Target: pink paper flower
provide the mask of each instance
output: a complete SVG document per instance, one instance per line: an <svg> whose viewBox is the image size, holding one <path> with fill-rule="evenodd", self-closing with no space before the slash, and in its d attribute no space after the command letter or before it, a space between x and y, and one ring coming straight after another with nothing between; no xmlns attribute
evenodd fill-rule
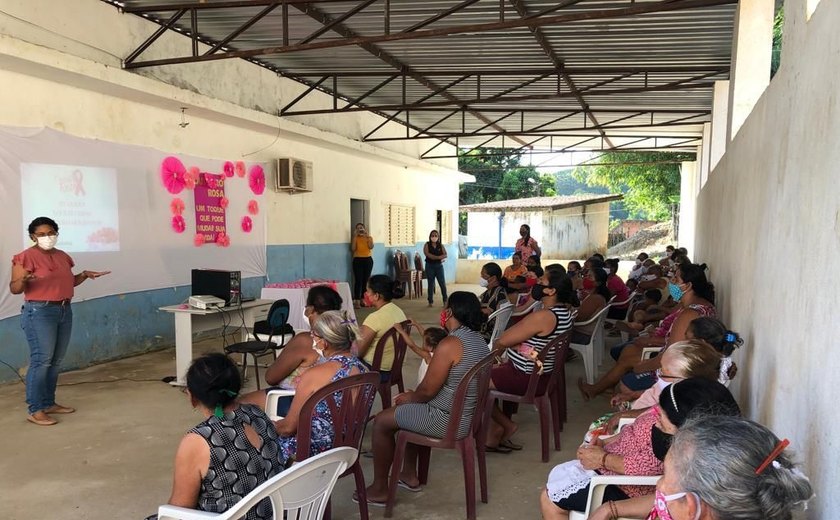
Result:
<svg viewBox="0 0 840 520"><path fill-rule="evenodd" d="M163 185L171 194L178 194L183 190L186 184L185 177L186 170L182 162L177 157L169 156L162 160L160 172Z"/></svg>
<svg viewBox="0 0 840 520"><path fill-rule="evenodd" d="M252 230L253 226L253 222L251 218L248 216L244 216L242 219L241 223L241 227L244 232L248 233Z"/></svg>
<svg viewBox="0 0 840 520"><path fill-rule="evenodd" d="M171 211L173 215L182 215L185 208L185 202L180 198L176 197L171 201L170 206Z"/></svg>
<svg viewBox="0 0 840 520"><path fill-rule="evenodd" d="M192 190L195 186L199 179L200 171L198 167L193 166L188 169L185 175L185 188Z"/></svg>
<svg viewBox="0 0 840 520"><path fill-rule="evenodd" d="M172 217L171 224L172 228L175 232L180 234L184 232L186 228L186 223L184 219L181 215L176 215Z"/></svg>
<svg viewBox="0 0 840 520"><path fill-rule="evenodd" d="M224 247L228 247L230 244L230 240L229 236L225 233L223 232L219 232L216 236L216 237L215 241L218 246Z"/></svg>
<svg viewBox="0 0 840 520"><path fill-rule="evenodd" d="M259 205L257 201L255 200L250 200L248 204L248 212L252 215L257 215L259 212Z"/></svg>
<svg viewBox="0 0 840 520"><path fill-rule="evenodd" d="M255 164L257 165L252 166L249 173L249 185L251 189L254 194L259 195L263 194L265 187L265 177L263 169L259 164Z"/></svg>
<svg viewBox="0 0 840 520"><path fill-rule="evenodd" d="M196 247L200 247L204 245L205 243L205 238L203 234L199 233L195 235L193 240Z"/></svg>
<svg viewBox="0 0 840 520"><path fill-rule="evenodd" d="M245 176L246 172L246 170L245 165L243 161L237 161L235 164L235 172L236 176L241 178Z"/></svg>
<svg viewBox="0 0 840 520"><path fill-rule="evenodd" d="M223 168L224 174L227 177L233 177L235 168L233 163L227 160L224 164Z"/></svg>
<svg viewBox="0 0 840 520"><path fill-rule="evenodd" d="M225 209L227 208L229 204L229 200L225 197L221 197L219 200L219 205L221 208Z"/></svg>
<svg viewBox="0 0 840 520"><path fill-rule="evenodd" d="M209 189L216 189L218 185L217 179L205 174L204 177L204 181L208 188Z"/></svg>

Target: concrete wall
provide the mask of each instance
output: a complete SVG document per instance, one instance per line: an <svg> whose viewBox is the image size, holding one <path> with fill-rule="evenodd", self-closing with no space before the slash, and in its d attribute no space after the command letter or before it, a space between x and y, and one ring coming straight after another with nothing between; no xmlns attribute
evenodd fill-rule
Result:
<svg viewBox="0 0 840 520"><path fill-rule="evenodd" d="M233 60L207 66L178 66L136 74L118 69L119 59L157 27L134 16L119 15L115 9L95 0L5 1L0 16L0 104L0 125L24 127L51 127L73 135L154 148L166 153L181 153L213 159L241 158L269 162L280 157L296 157L314 162L314 193L299 195L269 192L261 204L267 219L267 280L274 281L294 280L303 276L349 280L350 198L370 200L370 230L376 241L374 272L388 272L391 248L385 248L385 208L389 203L415 207L415 243L400 247L411 255L424 242L435 223L435 210L449 210L456 227L459 175L456 171L418 160L415 144L384 149L350 140L355 134L379 123L381 117L362 114L305 122L280 121L272 114L279 100L289 99L301 88L249 63ZM172 317L155 311L158 306L181 302L188 294L188 286L112 296L75 304L75 330L64 366L68 369L174 344ZM0 321L1 359L19 368L28 364L28 350L17 317ZM257 296L266 279L259 277L244 281L245 295ZM190 106L187 129L180 128L179 106ZM454 279L456 253L447 265L447 278ZM163 42L181 49L185 43L172 35ZM13 373L0 370L0 381L12 380Z"/></svg>
<svg viewBox="0 0 840 520"><path fill-rule="evenodd" d="M720 315L747 340L735 359L741 368L732 388L748 416L769 426L781 437L789 438L817 492L807 511L807 518L822 519L835 518L840 507L840 464L836 428L840 415L835 398L840 382L840 358L837 354L840 325L837 316L837 296L840 292L840 281L835 270L840 252L840 184L837 180L837 166L840 162L840 74L826 72L840 70L840 2L822 1L807 22L805 0L785 1L786 20L781 68L707 180L697 202L696 258L710 264L718 291Z"/></svg>

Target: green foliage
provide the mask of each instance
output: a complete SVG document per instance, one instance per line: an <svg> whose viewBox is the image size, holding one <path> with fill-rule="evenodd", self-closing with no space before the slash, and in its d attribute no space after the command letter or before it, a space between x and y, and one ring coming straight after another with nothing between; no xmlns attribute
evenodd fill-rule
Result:
<svg viewBox="0 0 840 520"><path fill-rule="evenodd" d="M679 162L695 160L695 154L685 153L653 152L607 152L598 157L597 162L610 165L576 168L573 174L579 181L584 181L590 186L602 186L608 188L611 193L625 193L624 202L631 218L654 220L664 220L670 217L672 206L679 202L680 188L680 169Z"/></svg>
<svg viewBox="0 0 840 520"><path fill-rule="evenodd" d="M778 70L780 64L782 48L784 21L784 7L780 6L775 14L773 26L772 55L771 60L771 77L773 77Z"/></svg>

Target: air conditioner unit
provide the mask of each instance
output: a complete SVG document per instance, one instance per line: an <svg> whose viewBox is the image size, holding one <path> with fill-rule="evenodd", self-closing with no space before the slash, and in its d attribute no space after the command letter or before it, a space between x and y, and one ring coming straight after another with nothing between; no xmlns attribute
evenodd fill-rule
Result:
<svg viewBox="0 0 840 520"><path fill-rule="evenodd" d="M275 181L275 190L292 193L303 192L309 192L313 190L313 167L312 162L291 158L282 158L278 160Z"/></svg>

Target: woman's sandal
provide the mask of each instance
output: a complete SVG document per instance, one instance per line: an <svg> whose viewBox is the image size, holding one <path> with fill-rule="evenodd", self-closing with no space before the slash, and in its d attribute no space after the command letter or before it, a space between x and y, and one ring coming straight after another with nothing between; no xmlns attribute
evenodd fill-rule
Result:
<svg viewBox="0 0 840 520"><path fill-rule="evenodd" d="M486 452L507 454L512 453L513 449L504 445L500 443L498 446L486 446L485 449Z"/></svg>
<svg viewBox="0 0 840 520"><path fill-rule="evenodd" d="M523 449L523 445L515 443L510 439L498 443L500 447L508 448L514 451L519 451Z"/></svg>

